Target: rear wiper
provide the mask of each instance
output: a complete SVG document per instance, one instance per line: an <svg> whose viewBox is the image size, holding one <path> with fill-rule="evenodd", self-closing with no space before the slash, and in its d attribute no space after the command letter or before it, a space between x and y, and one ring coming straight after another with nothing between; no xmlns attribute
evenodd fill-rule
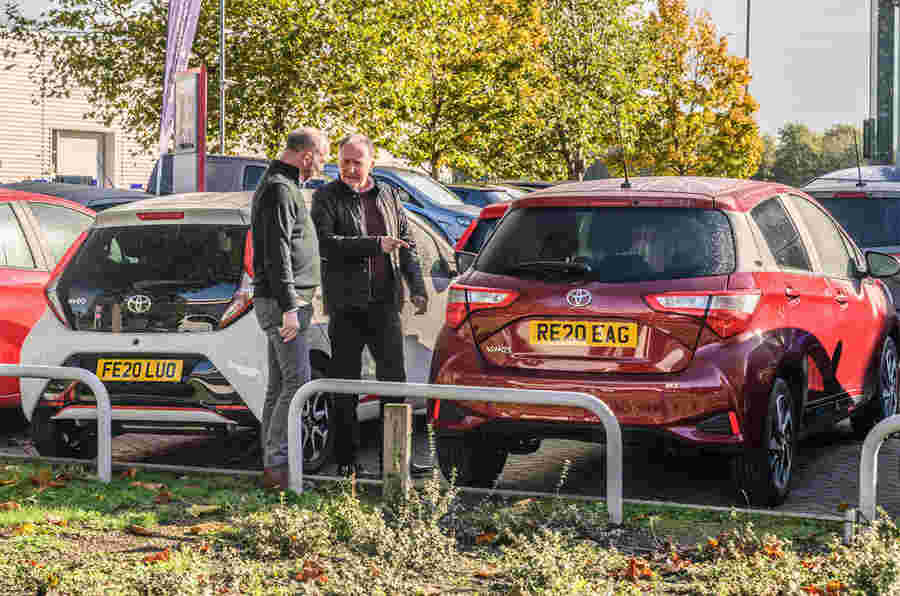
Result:
<svg viewBox="0 0 900 596"><path fill-rule="evenodd" d="M160 286L200 286L208 284L207 280L195 278L196 279L176 280L167 280L163 279L157 280L143 280L134 282L133 286L137 289L150 288Z"/></svg>
<svg viewBox="0 0 900 596"><path fill-rule="evenodd" d="M592 271L590 267L587 263L546 260L548 261L531 261L518 263L507 268L507 272L534 272L557 273L584 273Z"/></svg>

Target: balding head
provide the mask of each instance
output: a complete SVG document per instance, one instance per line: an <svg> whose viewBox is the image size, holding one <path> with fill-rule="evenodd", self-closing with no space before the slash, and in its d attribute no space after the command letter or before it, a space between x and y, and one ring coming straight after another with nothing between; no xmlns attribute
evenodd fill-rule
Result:
<svg viewBox="0 0 900 596"><path fill-rule="evenodd" d="M300 169L301 176L305 179L318 175L321 171L329 152L329 140L323 131L310 127L302 127L290 133L287 138L286 147L281 157L281 161L295 166Z"/></svg>
<svg viewBox="0 0 900 596"><path fill-rule="evenodd" d="M350 187L359 192L369 186L369 177L374 161L375 148L370 138L362 134L352 134L346 136L339 141L339 164L341 180Z"/></svg>

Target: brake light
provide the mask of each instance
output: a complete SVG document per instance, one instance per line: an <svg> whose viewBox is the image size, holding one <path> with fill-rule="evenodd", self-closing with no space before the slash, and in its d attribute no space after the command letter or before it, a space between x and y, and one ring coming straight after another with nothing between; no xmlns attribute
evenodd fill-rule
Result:
<svg viewBox="0 0 900 596"><path fill-rule="evenodd" d="M459 327L465 320L469 313L478 310L506 307L518 298L519 292L509 290L477 287L454 284L449 287L446 314L446 324L453 328Z"/></svg>
<svg viewBox="0 0 900 596"><path fill-rule="evenodd" d="M184 218L184 212L141 212L137 213L138 219L146 221L163 220L179 220Z"/></svg>
<svg viewBox="0 0 900 596"><path fill-rule="evenodd" d="M88 231L86 230L81 233L67 250L51 272L49 280L44 290L46 299L51 311L65 327L71 328L72 326L66 316L64 306L61 298L59 295L59 282L63 272L68 264L87 238Z"/></svg>
<svg viewBox="0 0 900 596"><path fill-rule="evenodd" d="M838 192L834 193L833 198L866 198L867 196L865 192L852 192L846 191L848 192Z"/></svg>
<svg viewBox="0 0 900 596"><path fill-rule="evenodd" d="M234 293L231 302L223 314L219 323L219 329L223 328L229 325L239 318L249 310L253 302L253 293L252 278L245 270L242 274L240 284L238 288Z"/></svg>
<svg viewBox="0 0 900 596"><path fill-rule="evenodd" d="M650 307L657 311L688 315L702 319L706 313L706 324L718 335L723 338L735 335L747 329L759 302L761 295L759 290L694 293L692 292L678 292L647 295L644 299Z"/></svg>

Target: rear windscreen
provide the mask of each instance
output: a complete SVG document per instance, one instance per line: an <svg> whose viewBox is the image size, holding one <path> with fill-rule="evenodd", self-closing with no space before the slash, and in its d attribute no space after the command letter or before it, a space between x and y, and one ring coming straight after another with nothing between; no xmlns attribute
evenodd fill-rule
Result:
<svg viewBox="0 0 900 596"><path fill-rule="evenodd" d="M483 219L479 220L465 244L462 250L468 252L478 253L485 242L500 220L497 218Z"/></svg>
<svg viewBox="0 0 900 596"><path fill-rule="evenodd" d="M516 209L509 213L491 236L475 265L476 270L488 273L545 279L548 272L566 272L587 280L609 282L647 281L730 274L735 268L735 251L732 231L727 216L718 210L682 208L579 207L537 207Z"/></svg>
<svg viewBox="0 0 900 596"><path fill-rule="evenodd" d="M900 245L900 199L894 198L821 198L816 197L817 201L832 214L857 244L862 247Z"/></svg>
<svg viewBox="0 0 900 596"><path fill-rule="evenodd" d="M162 284L199 287L239 281L242 273L244 239L248 228L241 226L183 225L166 225L162 226L133 226L117 228L94 228L66 271L66 278L71 282L89 282L99 288L126 288L136 284L143 286Z"/></svg>

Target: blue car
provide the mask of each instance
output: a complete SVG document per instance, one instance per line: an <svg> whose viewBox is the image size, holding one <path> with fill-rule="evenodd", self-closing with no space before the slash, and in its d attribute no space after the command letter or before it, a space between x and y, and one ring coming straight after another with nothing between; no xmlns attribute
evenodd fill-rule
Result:
<svg viewBox="0 0 900 596"><path fill-rule="evenodd" d="M466 204L442 184L424 173L410 169L392 166L376 166L371 175L380 183L386 184L394 189L404 206L409 210L422 216L446 237L451 244L455 244L473 220L477 219L481 209ZM324 170L328 176L338 178L339 170L335 164L326 164Z"/></svg>

